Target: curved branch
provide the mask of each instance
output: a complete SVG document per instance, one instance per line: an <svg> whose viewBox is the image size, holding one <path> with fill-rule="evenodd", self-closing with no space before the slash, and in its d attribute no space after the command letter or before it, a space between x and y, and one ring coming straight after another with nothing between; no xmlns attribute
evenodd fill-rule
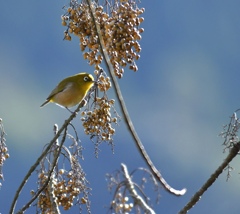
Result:
<svg viewBox="0 0 240 214"><path fill-rule="evenodd" d="M124 119L137 147L139 151L142 155L147 164L150 168L155 177L160 181L163 186L168 192L177 196L180 196L185 194L186 193L186 189L185 188L181 190L177 190L171 187L165 180L161 174L154 165L147 153L136 131L128 113L122 94L116 78L114 72L113 68L109 59L108 54L105 48L104 41L102 37L100 27L95 18L94 8L91 0L87 0L89 8L97 33L99 41L100 47L100 51L102 52L104 60L110 75L111 79L113 83L114 91L116 94L116 96L120 105L121 111L124 117Z"/></svg>

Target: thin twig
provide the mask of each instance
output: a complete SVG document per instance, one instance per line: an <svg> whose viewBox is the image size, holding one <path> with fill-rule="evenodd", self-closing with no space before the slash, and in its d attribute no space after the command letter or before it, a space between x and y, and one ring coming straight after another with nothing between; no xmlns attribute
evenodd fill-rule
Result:
<svg viewBox="0 0 240 214"><path fill-rule="evenodd" d="M234 146L230 151L228 155L224 161L210 177L206 182L195 194L182 210L178 213L180 214L184 214L188 212L200 199L202 196L207 190L216 180L218 177L228 165L238 153L240 150L240 142L234 145Z"/></svg>
<svg viewBox="0 0 240 214"><path fill-rule="evenodd" d="M66 128L70 122L74 119L82 106L82 104L80 103L77 108L64 123L62 126L50 142L46 149L44 150L37 160L32 166L29 170L25 177L24 178L22 182L17 190L10 208L10 214L13 214L15 209L16 203L21 191L25 185L27 183L28 179L39 164L44 157L45 157L52 146L56 141L57 139Z"/></svg>
<svg viewBox="0 0 240 214"><path fill-rule="evenodd" d="M54 189L55 191L54 182L55 175L53 172L50 178L49 185L49 193L52 210L52 213L57 214L61 214L61 213L58 206L57 201L57 197L55 196Z"/></svg>
<svg viewBox="0 0 240 214"><path fill-rule="evenodd" d="M49 181L48 190L51 204L52 212L55 214L59 214L61 213L57 204L57 199L54 192L55 188L54 185L55 173L51 172L53 173L49 173L50 180ZM64 145L63 144L65 141L67 133L67 127L64 132L60 146L59 147L59 142L57 138L55 145L53 146L58 147L54 150L53 157L54 155L54 159L52 163L52 167L55 167L53 168L56 172L56 168L59 157L61 150L62 149ZM54 132L55 136L58 131L58 126L56 123L54 126Z"/></svg>
<svg viewBox="0 0 240 214"><path fill-rule="evenodd" d="M136 131L128 113L122 94L116 78L114 72L113 68L104 45L104 42L101 33L100 27L95 18L94 13L94 9L91 3L92 2L91 0L87 0L89 8L93 21L95 25L99 41L100 47L100 51L102 52L104 61L106 65L113 83L114 91L119 102L121 111L124 117L124 119L137 147L140 153L141 153L147 164L150 168L155 177L160 181L163 186L168 192L177 196L181 196L185 194L186 193L186 189L185 188L181 190L177 190L171 187L165 180L161 174L154 165L147 153Z"/></svg>
<svg viewBox="0 0 240 214"><path fill-rule="evenodd" d="M5 140L6 131L5 133L4 127L2 122L2 118L0 118L0 157L1 161L0 166L0 180L3 180L4 182L4 178L3 174L2 169L4 162L4 160L7 159L2 157L5 156L8 151L6 143L6 138ZM0 181L0 189L2 185Z"/></svg>

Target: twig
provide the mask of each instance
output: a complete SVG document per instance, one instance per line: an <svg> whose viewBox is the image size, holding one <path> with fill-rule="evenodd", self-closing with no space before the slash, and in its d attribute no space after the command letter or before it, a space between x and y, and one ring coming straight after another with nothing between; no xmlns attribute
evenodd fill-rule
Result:
<svg viewBox="0 0 240 214"><path fill-rule="evenodd" d="M2 170L3 165L6 158L4 156L7 154L9 156L5 137L6 133L4 129L3 123L2 122L2 118L0 118L0 180L3 180L4 182L4 178ZM0 181L0 189L2 185Z"/></svg>
<svg viewBox="0 0 240 214"><path fill-rule="evenodd" d="M91 0L87 0L89 8L93 21L95 25L99 41L100 47L100 51L102 52L105 63L110 74L111 79L113 83L114 91L119 102L121 111L124 117L124 119L137 147L140 153L141 153L147 164L150 168L155 177L160 181L163 186L168 192L177 196L181 196L185 194L186 193L186 189L185 188L181 190L177 190L171 187L165 180L161 174L154 165L147 153L136 131L128 113L122 94L116 78L114 72L114 71L109 58L106 50L104 46L104 42L101 33L100 27L95 18L94 13L94 9L91 3L92 2Z"/></svg>
<svg viewBox="0 0 240 214"><path fill-rule="evenodd" d="M195 194L187 204L179 213L180 214L184 214L188 212L200 199L202 196L207 190L216 180L218 177L222 172L228 165L238 153L240 149L240 142L234 145L234 147L230 150L229 154L224 161L218 168L210 177L206 182Z"/></svg>

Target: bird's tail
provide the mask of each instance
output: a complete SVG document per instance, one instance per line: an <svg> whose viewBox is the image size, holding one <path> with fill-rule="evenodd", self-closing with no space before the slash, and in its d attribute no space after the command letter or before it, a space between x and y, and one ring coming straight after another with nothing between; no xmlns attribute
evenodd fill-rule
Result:
<svg viewBox="0 0 240 214"><path fill-rule="evenodd" d="M40 107L42 107L49 103L50 100L46 100Z"/></svg>

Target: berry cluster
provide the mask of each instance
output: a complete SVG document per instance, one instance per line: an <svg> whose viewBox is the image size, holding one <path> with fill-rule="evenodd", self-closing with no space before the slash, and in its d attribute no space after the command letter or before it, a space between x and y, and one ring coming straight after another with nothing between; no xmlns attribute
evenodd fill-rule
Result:
<svg viewBox="0 0 240 214"><path fill-rule="evenodd" d="M79 196L79 195L82 191L82 185L79 181L74 175L73 171L67 172L65 170L61 169L59 171L59 175L60 175L62 179L59 179L55 178L52 180L53 188L52 186L54 197L56 198L56 202L58 206L62 206L64 210L68 210L73 206L75 198ZM51 210L52 206L50 196L50 190L51 189L47 188L40 194L38 201L38 206L44 214L47 211ZM47 176L45 173L41 173L40 172L39 177L41 183L44 184L47 178Z"/></svg>
<svg viewBox="0 0 240 214"><path fill-rule="evenodd" d="M8 154L8 150L6 146L7 145L0 145L0 178L2 181L3 177L3 173L2 175L1 169L6 159L10 157L9 152Z"/></svg>
<svg viewBox="0 0 240 214"><path fill-rule="evenodd" d="M97 70L95 70L94 74L95 72L95 74L98 78L98 85L97 83L98 88L101 92L105 92L111 88L111 82L109 77L105 75L103 75L103 73Z"/></svg>
<svg viewBox="0 0 240 214"><path fill-rule="evenodd" d="M117 117L112 117L111 114L111 108L114 104L114 100L109 100L102 98L98 98L97 96L95 103L95 108L91 111L83 111L81 120L83 121L83 125L85 133L94 137L96 136L98 138L98 142L103 141L109 141L109 142L113 141L112 136L114 135L115 131L111 124L113 123L117 123Z"/></svg>
<svg viewBox="0 0 240 214"><path fill-rule="evenodd" d="M63 155L63 161L60 155L56 168L49 179L49 169L45 167L49 164L49 160L53 159L52 158L52 152L54 153L56 150L55 145L52 151L48 155L41 163L41 168L38 173L38 177L39 189L41 189L43 185L45 185L48 180L47 186L40 194L38 198L37 205L41 212L42 213L55 213L53 208L60 206L65 210L69 210L73 205L80 204L78 205L86 204L87 210L90 210L90 204L88 199L89 191L88 182L86 179L85 174L81 166L78 161L79 154L80 148L77 144L73 144L69 147L72 149L72 153L65 145L60 154ZM64 168L69 166L71 168L69 170L61 169L57 170L62 161ZM36 194L32 189L31 194L34 195ZM69 135L70 138L74 136ZM76 139L72 139L76 142Z"/></svg>
<svg viewBox="0 0 240 214"><path fill-rule="evenodd" d="M92 6L95 8L95 18L100 27L102 37L104 41L104 47L107 51L116 76L120 78L123 76L124 68L128 65L131 70L136 71L138 70L135 60L138 60L140 56L139 53L142 50L138 41L142 39L140 34L145 30L139 26L144 20L144 18L139 16L144 13L145 9L143 8L139 9L135 1L120 0L116 0L112 2L106 2L105 7L97 5L95 2ZM95 26L88 5L85 0L80 3L72 0L67 10L66 14L62 16L62 25L67 26L67 30L65 32L65 40L71 40L71 33L79 38L81 51L86 51L83 56L88 60L90 65L94 65L97 70L103 59L103 57L99 49L99 42Z"/></svg>
<svg viewBox="0 0 240 214"><path fill-rule="evenodd" d="M121 193L118 193L115 198L112 202L111 205L111 209L114 210L115 213L127 213L131 212L134 206L134 204L132 203L128 203L129 199L128 197L124 197Z"/></svg>

